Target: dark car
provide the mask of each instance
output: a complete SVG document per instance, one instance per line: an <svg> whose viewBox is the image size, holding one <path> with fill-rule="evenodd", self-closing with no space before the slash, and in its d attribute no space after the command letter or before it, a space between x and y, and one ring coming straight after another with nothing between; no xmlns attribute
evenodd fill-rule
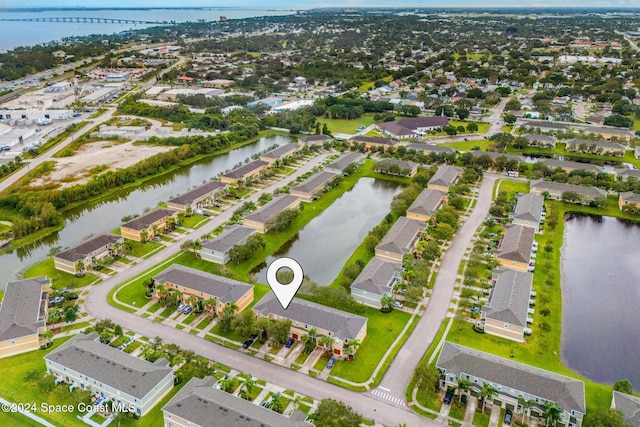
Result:
<svg viewBox="0 0 640 427"><path fill-rule="evenodd" d="M331 357L328 361L328 362L326 366L329 369L333 368L337 360L335 357Z"/></svg>
<svg viewBox="0 0 640 427"><path fill-rule="evenodd" d="M291 347L295 341L293 338L289 338L285 345L286 348L291 348Z"/></svg>
<svg viewBox="0 0 640 427"><path fill-rule="evenodd" d="M507 409L504 416L504 423L507 424L511 424L513 414L511 410Z"/></svg>
<svg viewBox="0 0 640 427"><path fill-rule="evenodd" d="M252 334L243 344L243 349L248 349L256 340L258 336L258 334Z"/></svg>
<svg viewBox="0 0 640 427"><path fill-rule="evenodd" d="M446 404L450 404L453 396L453 394L449 389L445 394L443 401Z"/></svg>

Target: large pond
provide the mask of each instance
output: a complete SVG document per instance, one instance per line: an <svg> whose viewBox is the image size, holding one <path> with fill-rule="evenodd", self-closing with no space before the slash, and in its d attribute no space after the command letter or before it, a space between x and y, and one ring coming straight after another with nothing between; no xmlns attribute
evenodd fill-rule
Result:
<svg viewBox="0 0 640 427"><path fill-rule="evenodd" d="M286 256L298 261L309 278L320 285L329 285L336 277L345 263L371 229L380 222L390 209L390 204L394 196L402 190L401 184L369 178L361 178L352 189L344 194L328 208L298 232L295 236L254 271L258 282L266 283L266 267L276 258ZM308 204L305 209L314 209Z"/></svg>
<svg viewBox="0 0 640 427"><path fill-rule="evenodd" d="M572 215L566 219L562 252L562 285L563 303L562 336L562 357L567 366L586 377L601 383L612 383L620 379L629 379L637 391L640 387L640 225L613 218L581 215Z"/></svg>
<svg viewBox="0 0 640 427"><path fill-rule="evenodd" d="M248 157L273 145L282 145L293 141L290 136L282 135L260 138L255 142L214 157L207 158L158 178L148 181L140 187L113 194L99 203L87 204L66 214L66 228L31 246L0 256L0 277L15 278L18 272L27 265L43 260L47 257L52 247L59 247L63 248L75 246L88 236L111 231L120 225L124 216L143 213L145 209L156 205L188 190L231 168ZM0 289L4 288L6 281L0 281Z"/></svg>

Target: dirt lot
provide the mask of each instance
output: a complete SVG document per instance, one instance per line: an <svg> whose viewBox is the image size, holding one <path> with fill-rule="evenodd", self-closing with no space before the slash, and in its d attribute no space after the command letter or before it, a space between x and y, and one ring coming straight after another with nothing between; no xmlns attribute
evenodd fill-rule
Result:
<svg viewBox="0 0 640 427"><path fill-rule="evenodd" d="M31 183L35 187L58 182L62 188L87 182L90 177L97 173L109 170L113 170L130 166L157 153L170 150L175 147L164 147L140 144L134 146L132 142L116 143L112 141L99 141L88 143L77 149L74 155L70 157L51 159L56 161L56 165L51 172Z"/></svg>

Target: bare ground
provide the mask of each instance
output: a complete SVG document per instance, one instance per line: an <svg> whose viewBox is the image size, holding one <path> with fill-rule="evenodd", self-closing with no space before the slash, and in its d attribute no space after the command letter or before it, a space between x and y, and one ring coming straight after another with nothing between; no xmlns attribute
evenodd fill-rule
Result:
<svg viewBox="0 0 640 427"><path fill-rule="evenodd" d="M34 181L29 185L37 187L55 183L60 184L59 189L77 184L81 184L86 182L101 169L100 172L128 167L144 159L161 152L170 150L175 147L167 147L139 144L134 146L132 142L118 143L111 141L99 141L85 144L75 152L74 156L54 159L56 163L52 171Z"/></svg>

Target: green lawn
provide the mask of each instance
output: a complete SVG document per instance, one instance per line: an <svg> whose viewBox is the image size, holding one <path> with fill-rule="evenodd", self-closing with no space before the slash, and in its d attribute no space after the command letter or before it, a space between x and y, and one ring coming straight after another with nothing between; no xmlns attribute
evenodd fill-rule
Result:
<svg viewBox="0 0 640 427"><path fill-rule="evenodd" d="M474 415L473 421L473 425L479 427L488 427L489 425L490 419L490 415L485 413L476 411Z"/></svg>
<svg viewBox="0 0 640 427"><path fill-rule="evenodd" d="M332 370L331 375L355 382L365 382L369 380L373 372L387 350L392 344L405 325L410 320L411 314L395 310L389 313L383 313L379 310L371 307L366 307L362 315L368 318L367 329L367 335L358 349L354 360L350 362L339 360Z"/></svg>
<svg viewBox="0 0 640 427"><path fill-rule="evenodd" d="M164 248L164 245L158 242L152 241L145 243L127 240L127 244L131 244L131 249L126 250L126 255L130 255L136 257L141 258L150 253L160 248Z"/></svg>
<svg viewBox="0 0 640 427"><path fill-rule="evenodd" d="M198 315L194 314L190 314L180 323L187 325L188 325L195 320Z"/></svg>
<svg viewBox="0 0 640 427"><path fill-rule="evenodd" d="M157 302L151 306L147 309L147 312L154 313L159 310L162 306L160 303L161 302Z"/></svg>
<svg viewBox="0 0 640 427"><path fill-rule="evenodd" d="M52 286L56 289L60 289L64 287L73 288L78 288L86 286L98 279L95 275L87 273L82 277L77 277L74 275L64 272L55 269L53 258L51 257L31 266L25 271L24 277L29 278L43 276L49 277L52 281Z"/></svg>
<svg viewBox="0 0 640 427"><path fill-rule="evenodd" d="M198 228L204 225L211 220L209 218L199 215L195 215L195 214L189 217L185 217L182 223L182 226L188 228Z"/></svg>
<svg viewBox="0 0 640 427"><path fill-rule="evenodd" d="M518 193L529 193L530 186L529 182L525 182L507 179L500 179L494 184L493 195L494 200L498 192L506 191L509 197Z"/></svg>
<svg viewBox="0 0 640 427"><path fill-rule="evenodd" d="M211 322L211 320L209 319L204 319L196 325L196 329L200 329L201 330L206 328Z"/></svg>
<svg viewBox="0 0 640 427"><path fill-rule="evenodd" d="M464 405L458 402L456 397L452 403L451 404L450 410L449 412L449 416L460 420L464 420L465 413L466 409L466 405Z"/></svg>
<svg viewBox="0 0 640 427"><path fill-rule="evenodd" d="M0 425L7 426L33 427L41 427L41 424L19 413L15 412L8 412L0 411Z"/></svg>
<svg viewBox="0 0 640 427"><path fill-rule="evenodd" d="M3 290L1 290L0 293L0 302L2 302L4 295L5 291Z"/></svg>
<svg viewBox="0 0 640 427"><path fill-rule="evenodd" d="M455 127L462 126L467 127L469 123L476 123L478 126L478 131L472 133L485 133L489 130L490 126L490 123L479 121L461 121L451 120L449 123L450 125ZM458 134L471 133L469 132L462 132L464 133L460 133Z"/></svg>
<svg viewBox="0 0 640 427"><path fill-rule="evenodd" d="M492 141L485 139L479 139L481 140L476 140L459 142L455 142L439 144L438 145L446 146L451 147L459 151L468 151L478 147L482 150L487 150L492 145Z"/></svg>
<svg viewBox="0 0 640 427"><path fill-rule="evenodd" d="M333 133L339 133L354 134L358 132L356 129L361 126L368 126L374 124L373 115L366 114L359 118L350 120L344 119L329 119L322 117L317 118L318 123L327 124L328 129Z"/></svg>

